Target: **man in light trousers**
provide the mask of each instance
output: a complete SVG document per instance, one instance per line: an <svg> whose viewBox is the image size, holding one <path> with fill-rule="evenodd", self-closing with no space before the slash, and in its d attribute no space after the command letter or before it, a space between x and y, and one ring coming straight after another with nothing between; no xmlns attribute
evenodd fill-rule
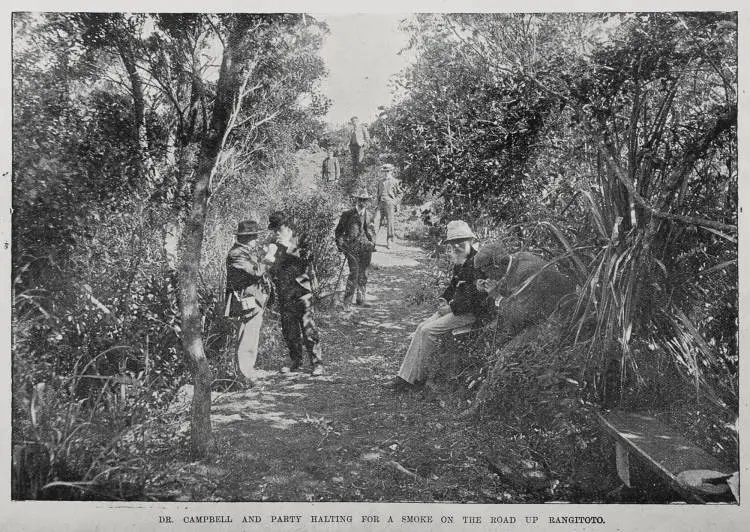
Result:
<svg viewBox="0 0 750 532"><path fill-rule="evenodd" d="M370 138L368 130L364 125L359 123L358 117L354 116L351 120L352 129L350 133L350 138L349 145L352 161L352 167L355 176L359 176L362 168L362 164L366 147L370 144Z"/></svg>
<svg viewBox="0 0 750 532"><path fill-rule="evenodd" d="M489 299L487 293L477 288L476 281L487 277L482 271L474 266L474 257L477 251L473 246L476 237L466 222L458 220L448 223L447 236L443 243L448 245L454 267L450 284L439 300L438 311L418 325L397 375L384 386L399 391L407 390L425 381L431 361L431 356L436 352L440 337L455 329L472 324L486 312Z"/></svg>
<svg viewBox="0 0 750 532"><path fill-rule="evenodd" d="M264 251L258 243L259 224L253 220L239 222L236 234L236 242L229 252L226 261L227 276L226 293L225 316L236 320L236 361L243 383L249 387L256 383L255 367L258 351L259 336L265 307L272 290L262 259Z"/></svg>
<svg viewBox="0 0 750 532"><path fill-rule="evenodd" d="M381 170L384 175L383 179L378 183L377 196L380 212L379 230L385 224L387 232L386 246L389 250L395 235L394 224L395 214L398 209L398 204L401 194L401 189L399 184L394 175L394 167L391 163L386 163L381 166Z"/></svg>

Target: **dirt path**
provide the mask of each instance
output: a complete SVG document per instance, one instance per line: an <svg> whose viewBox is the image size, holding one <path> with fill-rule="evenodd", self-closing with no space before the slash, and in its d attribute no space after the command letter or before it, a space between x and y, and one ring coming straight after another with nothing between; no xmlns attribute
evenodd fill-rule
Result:
<svg viewBox="0 0 750 532"><path fill-rule="evenodd" d="M482 446L456 414L461 405L452 405L426 391L399 394L383 388L382 383L396 372L416 324L432 312L429 305L409 305L405 298L427 273L427 259L422 249L398 240L390 251L380 246L374 255L370 280L373 308L359 308L347 316L335 310L316 314L323 341L327 375L318 378L305 374L281 375L276 370L285 360L279 352L259 366L268 371L260 386L249 391L223 394L214 401L211 417L218 449L211 458L200 462L180 464L181 486L174 486L174 496L183 500L271 501L459 501L496 502L503 498L478 457Z"/></svg>

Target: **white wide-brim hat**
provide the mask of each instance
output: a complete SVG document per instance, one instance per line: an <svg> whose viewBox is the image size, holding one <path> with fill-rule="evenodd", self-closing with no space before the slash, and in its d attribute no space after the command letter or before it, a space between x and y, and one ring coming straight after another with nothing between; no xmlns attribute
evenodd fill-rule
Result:
<svg viewBox="0 0 750 532"><path fill-rule="evenodd" d="M476 239L476 236L466 222L461 220L455 220L448 223L447 227L446 236L442 243L443 244L453 241L472 239Z"/></svg>

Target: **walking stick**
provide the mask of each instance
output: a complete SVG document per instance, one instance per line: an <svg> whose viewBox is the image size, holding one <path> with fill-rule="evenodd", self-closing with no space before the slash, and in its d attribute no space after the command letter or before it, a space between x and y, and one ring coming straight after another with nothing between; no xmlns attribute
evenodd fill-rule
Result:
<svg viewBox="0 0 750 532"><path fill-rule="evenodd" d="M334 293L338 291L338 288L343 271L346 260L346 256L344 254L342 257L341 265L338 276L336 282L334 286Z"/></svg>

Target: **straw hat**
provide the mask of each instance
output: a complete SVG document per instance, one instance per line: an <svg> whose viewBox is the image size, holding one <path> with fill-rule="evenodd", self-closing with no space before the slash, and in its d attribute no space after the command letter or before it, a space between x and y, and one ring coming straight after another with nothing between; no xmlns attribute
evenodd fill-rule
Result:
<svg viewBox="0 0 750 532"><path fill-rule="evenodd" d="M448 223L447 228L446 237L442 243L445 244L449 242L470 239L476 239L476 237L466 222L461 220L455 220Z"/></svg>

